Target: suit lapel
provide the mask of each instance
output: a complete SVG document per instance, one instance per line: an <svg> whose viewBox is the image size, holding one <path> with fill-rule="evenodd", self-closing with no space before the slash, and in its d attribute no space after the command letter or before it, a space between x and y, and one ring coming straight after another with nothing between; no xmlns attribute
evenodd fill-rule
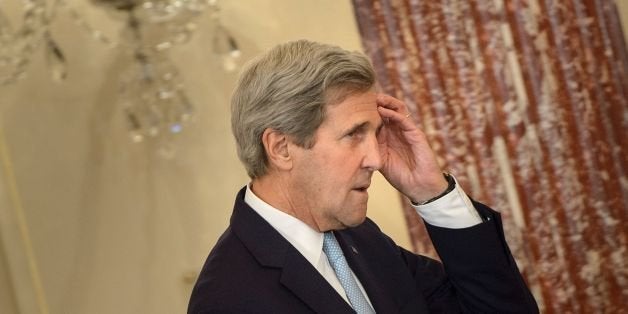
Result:
<svg viewBox="0 0 628 314"><path fill-rule="evenodd" d="M287 254L280 281L288 289L315 311L321 313L355 313L348 303L337 293L311 264L296 250Z"/></svg>
<svg viewBox="0 0 628 314"><path fill-rule="evenodd" d="M282 285L310 307L314 312L329 313L354 313L353 309L344 300L322 276L299 252L268 223L243 201L244 189L237 194L235 207L231 220L231 225L235 233L263 268L275 268L281 272L280 281Z"/></svg>
<svg viewBox="0 0 628 314"><path fill-rule="evenodd" d="M395 291L395 277L385 273L385 268L378 267L369 263L369 259L361 254L361 249L359 245L354 242L350 235L342 232L336 232L337 238L350 267L358 278L366 291L371 302L374 308L377 313L395 313L399 311L400 305L394 298L404 294L402 291Z"/></svg>

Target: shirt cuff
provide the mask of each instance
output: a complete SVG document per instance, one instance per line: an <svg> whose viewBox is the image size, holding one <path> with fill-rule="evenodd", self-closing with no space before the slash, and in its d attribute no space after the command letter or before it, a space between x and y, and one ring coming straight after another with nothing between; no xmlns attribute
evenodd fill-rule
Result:
<svg viewBox="0 0 628 314"><path fill-rule="evenodd" d="M431 225L444 228L459 229L474 226L481 223L482 219L467 195L462 189L455 178L456 184L455 188L450 192L434 201L424 205L412 205L417 212L425 221Z"/></svg>

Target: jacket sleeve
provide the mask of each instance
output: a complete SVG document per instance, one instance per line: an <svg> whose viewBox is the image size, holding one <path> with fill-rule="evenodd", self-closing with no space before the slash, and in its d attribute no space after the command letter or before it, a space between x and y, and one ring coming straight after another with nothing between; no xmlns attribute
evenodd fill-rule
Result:
<svg viewBox="0 0 628 314"><path fill-rule="evenodd" d="M459 311L467 313L539 313L538 307L519 271L505 239L500 214L479 202L472 202L485 222L468 228L458 229L442 228L426 224L428 232L444 266L442 279L433 281L433 286L423 287L417 283L426 296L430 309L442 312L457 312L453 309L459 306ZM401 249L401 254L410 268L434 270L438 275L438 262L421 257ZM423 265L411 266L413 262ZM415 280L421 280L420 276L415 276Z"/></svg>

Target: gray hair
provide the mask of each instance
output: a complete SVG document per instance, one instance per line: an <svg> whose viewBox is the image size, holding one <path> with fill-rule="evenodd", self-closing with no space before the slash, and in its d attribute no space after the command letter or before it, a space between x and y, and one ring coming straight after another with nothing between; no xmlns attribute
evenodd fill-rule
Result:
<svg viewBox="0 0 628 314"><path fill-rule="evenodd" d="M268 162L262 141L262 135L265 129L271 128L287 135L300 147L310 148L315 144L314 134L325 118L325 106L342 101L346 97L354 93L367 91L372 88L375 82L374 70L366 57L358 52L351 52L338 47L304 40L300 40L279 45L249 63L242 73L235 89L231 102L231 116L232 131L236 140L238 155L251 179L262 176L267 173Z"/></svg>

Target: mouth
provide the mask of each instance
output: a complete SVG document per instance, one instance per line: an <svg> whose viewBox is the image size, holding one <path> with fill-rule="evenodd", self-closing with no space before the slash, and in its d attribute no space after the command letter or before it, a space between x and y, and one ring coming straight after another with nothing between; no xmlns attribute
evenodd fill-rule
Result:
<svg viewBox="0 0 628 314"><path fill-rule="evenodd" d="M355 191L362 192L367 192L368 188L369 188L370 184L364 184L366 185L361 185L352 189Z"/></svg>

